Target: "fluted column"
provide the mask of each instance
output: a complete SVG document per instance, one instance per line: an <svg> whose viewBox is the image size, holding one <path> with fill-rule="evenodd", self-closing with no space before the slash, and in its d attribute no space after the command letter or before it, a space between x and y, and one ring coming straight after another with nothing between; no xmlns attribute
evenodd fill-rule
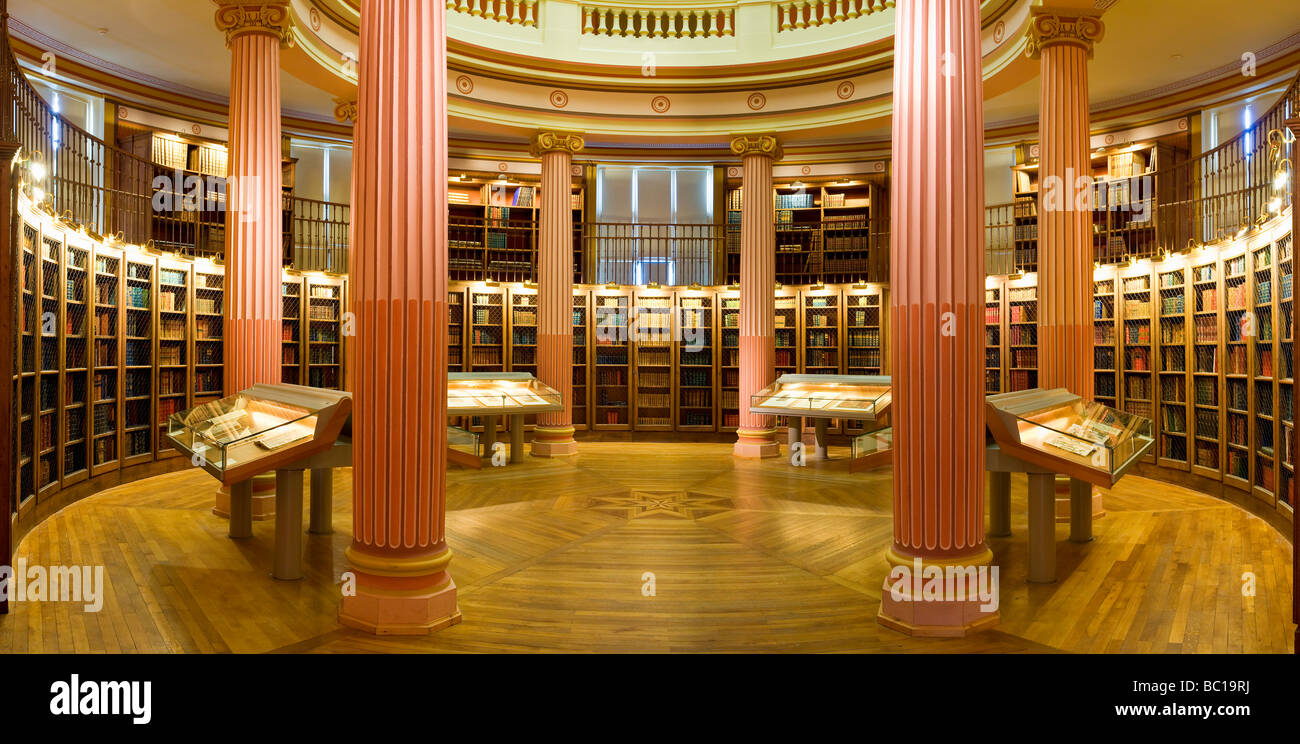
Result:
<svg viewBox="0 0 1300 744"><path fill-rule="evenodd" d="M290 15L287 2L244 0L221 0L214 19L219 31L224 31L231 54L231 76L229 114L229 155L225 246L226 288L224 307L225 389L230 395L259 383L280 383L281 325L280 279L282 264L282 154L281 150L280 49L292 43ZM255 521L274 517L274 474L254 478L251 511ZM216 493L213 513L224 517L230 514L230 488L223 486Z"/></svg>
<svg viewBox="0 0 1300 744"><path fill-rule="evenodd" d="M768 135L742 135L732 138L730 150L741 156L743 169L740 260L739 419L734 456L751 458L779 456L774 417L752 413L749 409L751 397L774 380L775 234L772 189L772 163L781 157L781 149L775 137Z"/></svg>
<svg viewBox="0 0 1300 744"><path fill-rule="evenodd" d="M281 150L280 47L291 43L291 23L287 3L223 0L216 13L217 28L225 32L232 59L229 113L229 182L226 224L225 380L228 393L243 390L256 383L280 382L281 319L280 278L282 263L282 154Z"/></svg>
<svg viewBox="0 0 1300 744"><path fill-rule="evenodd" d="M366 0L362 5L360 29L360 70L353 178L354 239L351 248L351 310L356 317L354 405L353 542L345 553L357 582L351 597L346 586L339 615L342 624L381 634L421 634L459 622L455 585L447 571L452 554L445 541L447 350L446 42L443 0Z"/></svg>
<svg viewBox="0 0 1300 744"><path fill-rule="evenodd" d="M1038 302L1039 386L1044 389L1063 387L1089 401L1094 395L1094 368L1093 279L1094 257L1091 200L1090 118L1088 104L1088 64L1095 44L1105 33L1097 10L1042 7L1033 9L1026 53L1040 60L1040 167L1038 269ZM1070 513L1070 477L1057 475L1055 484L1057 520L1064 520ZM1101 490L1080 485L1082 498L1090 495L1092 517L1105 515ZM1080 542L1091 539L1091 522L1079 522L1071 537Z"/></svg>
<svg viewBox="0 0 1300 744"><path fill-rule="evenodd" d="M1038 271L1039 320L1038 328L1040 388L1063 387L1086 399L1092 399L1094 382L1092 300L1094 259L1091 202L1079 199L1079 189L1091 189L1090 131L1087 64L1092 55L1093 45L1104 33L1096 10L1034 8L1027 53L1040 59L1040 181Z"/></svg>
<svg viewBox="0 0 1300 744"><path fill-rule="evenodd" d="M571 133L539 132L532 138L532 155L541 158L541 197L538 242L538 378L561 393L565 410L539 415L531 451L533 455L544 457L566 456L578 453L572 423L572 354L573 222L570 195L572 155L582 149L584 143L580 135Z"/></svg>
<svg viewBox="0 0 1300 744"><path fill-rule="evenodd" d="M920 561L924 567L984 566L993 559L984 539L983 284L983 107L979 4L973 0L909 0L896 8L892 151L893 175L890 307L894 445L893 454L894 543L886 556L892 568L884 583L878 620L885 626L914 635L960 635L996 622L997 610L981 609L979 600L914 595L911 582L898 578Z"/></svg>

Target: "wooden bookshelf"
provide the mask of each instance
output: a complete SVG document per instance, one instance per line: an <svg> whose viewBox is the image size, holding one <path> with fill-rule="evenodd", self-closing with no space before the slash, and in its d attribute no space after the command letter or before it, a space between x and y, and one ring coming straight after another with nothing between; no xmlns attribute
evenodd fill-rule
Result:
<svg viewBox="0 0 1300 744"><path fill-rule="evenodd" d="M524 372L537 376L538 331L538 309L536 288L512 288L509 292L510 313L509 356L510 371Z"/></svg>
<svg viewBox="0 0 1300 744"><path fill-rule="evenodd" d="M1112 269L1109 276L1094 279L1093 308L1094 336L1094 398L1099 402L1111 407L1118 407L1119 369L1118 318L1116 293L1117 281Z"/></svg>
<svg viewBox="0 0 1300 744"><path fill-rule="evenodd" d="M305 378L304 334L302 321L303 309L303 276L295 272L285 271L281 283L281 382L288 384L304 384Z"/></svg>
<svg viewBox="0 0 1300 744"><path fill-rule="evenodd" d="M1278 446L1276 450L1279 460L1277 487L1278 510L1294 512L1295 465L1293 461L1294 413L1294 362L1293 353L1294 331L1293 301L1293 247L1291 235L1286 235L1276 241L1277 281L1277 352L1275 356L1274 376L1277 382Z"/></svg>
<svg viewBox="0 0 1300 744"><path fill-rule="evenodd" d="M308 386L329 389L343 389L343 365L344 281L342 277L310 273L305 276L304 293L305 311L303 323L306 330L306 353L304 360L306 365Z"/></svg>
<svg viewBox="0 0 1300 744"><path fill-rule="evenodd" d="M1276 280L1275 247L1270 241L1249 250L1251 278L1251 303L1253 310L1254 333L1248 335L1248 342L1254 348L1250 354L1253 422L1253 448L1252 493L1258 498L1271 505L1276 506L1276 482L1278 465L1277 444L1279 437L1276 402L1277 390L1275 363L1277 352L1275 297Z"/></svg>
<svg viewBox="0 0 1300 744"><path fill-rule="evenodd" d="M499 287L475 287L470 290L470 315L468 325L468 371L476 372L506 371L506 291Z"/></svg>
<svg viewBox="0 0 1300 744"><path fill-rule="evenodd" d="M1000 281L995 277L988 277L992 282L986 280L984 325L985 343L985 394L997 394L1005 391L1006 382L1003 368L1004 346L1003 320L1005 316L1004 307L1004 292Z"/></svg>
<svg viewBox="0 0 1300 744"><path fill-rule="evenodd" d="M123 430L124 438L124 466L153 461L156 406L155 306L157 261L152 257L144 255L128 255L126 262L126 323L124 331L125 358L124 369L125 376Z"/></svg>
<svg viewBox="0 0 1300 744"><path fill-rule="evenodd" d="M1013 392L1038 387L1038 340L1037 336L1038 302L1036 278L1033 274L1014 279L1008 279L1005 286L1007 319L1005 329L1006 338L1007 380L1008 390Z"/></svg>
<svg viewBox="0 0 1300 744"><path fill-rule="evenodd" d="M675 312L678 316L676 323L681 332L677 342L678 349L676 430L681 431L716 431L718 423L717 392L718 353L717 340L719 333L717 328L716 293L703 289L686 289L677 292Z"/></svg>
<svg viewBox="0 0 1300 744"><path fill-rule="evenodd" d="M817 282L834 283L854 283L868 281L888 281L888 238L882 216L887 210L884 181L868 180L852 180L810 185L799 182L779 183L773 186L774 223L776 240L776 280L784 284L809 285ZM724 225L727 282L738 283L740 268L740 230L743 189L737 186L726 193Z"/></svg>
<svg viewBox="0 0 1300 744"><path fill-rule="evenodd" d="M1094 367L1098 401L1111 405L1112 399L1102 394L1105 381L1118 379L1118 407L1152 419L1157 445L1152 463L1172 472L1188 472L1249 494L1293 520L1294 466L1288 462L1294 422L1292 236L1279 226L1219 248L1204 248L1154 261L1144 260L1132 265L1100 267L1094 273ZM1030 281L1028 276L1020 280L989 277L987 287ZM1119 366L1113 371L1102 367L1101 362L1113 352ZM1109 328L1117 330L1114 345L1106 339ZM1110 292L1117 291L1111 320Z"/></svg>
<svg viewBox="0 0 1300 744"><path fill-rule="evenodd" d="M775 291L774 343L775 349L774 363L776 376L799 373L802 364L801 341L802 315L800 311L799 294L797 289L782 287Z"/></svg>
<svg viewBox="0 0 1300 744"><path fill-rule="evenodd" d="M192 335L192 323L190 318L193 272L193 262L169 260L159 258L157 270L157 345L155 349L157 360L157 376L155 434L156 451L159 458L177 456L179 452L170 446L165 436L167 421L171 415L187 410L190 406L190 392L193 388L189 351Z"/></svg>
<svg viewBox="0 0 1300 744"><path fill-rule="evenodd" d="M592 428L598 430L629 430L632 425L632 390L631 345L628 338L632 296L631 290L619 288L600 288L592 290L592 330L591 361L592 409L594 413L591 423Z"/></svg>
<svg viewBox="0 0 1300 744"><path fill-rule="evenodd" d="M91 355L93 244L89 238L74 233L66 235L63 255L62 308L61 326L62 358L61 391L62 430L60 434L60 487L70 486L89 477L90 463L92 414L91 407Z"/></svg>
<svg viewBox="0 0 1300 744"><path fill-rule="evenodd" d="M572 368L571 421L575 430L586 430L590 425L590 400L591 386L589 382L591 363L591 355L589 343L591 335L590 320L590 292L575 287L572 298Z"/></svg>
<svg viewBox="0 0 1300 744"><path fill-rule="evenodd" d="M42 344L40 306L41 279L40 226L24 219L18 224L20 272L19 336L17 372L13 384L18 418L16 451L18 456L14 477L15 496L11 508L15 513L35 505L38 486L39 434L39 371ZM0 515L7 520L10 515Z"/></svg>
<svg viewBox="0 0 1300 744"><path fill-rule="evenodd" d="M632 342L634 397L634 429L640 431L672 431L676 416L676 383L674 369L677 363L677 345L673 336L674 293L670 290L639 288L634 291L634 309L631 338Z"/></svg>
<svg viewBox="0 0 1300 744"><path fill-rule="evenodd" d="M1189 471L1191 447L1189 438L1190 402L1190 368L1188 364L1190 345L1189 315L1187 311L1190 286L1187 267L1182 263L1167 267L1157 267L1157 380L1154 392L1157 396L1159 437L1156 449L1158 463L1162 466Z"/></svg>
<svg viewBox="0 0 1300 744"><path fill-rule="evenodd" d="M720 431L728 432L737 430L739 421L740 333L740 295L738 289L729 287L718 291L719 341L719 413Z"/></svg>
<svg viewBox="0 0 1300 744"><path fill-rule="evenodd" d="M467 337L464 332L466 316L465 314L467 290L464 286L448 290L448 372L465 372L465 366L466 351L465 346Z"/></svg>
<svg viewBox="0 0 1300 744"><path fill-rule="evenodd" d="M448 202L449 278L454 281L512 282L535 281L541 200L540 184L477 174L452 179L448 185ZM573 221L574 283L581 282L585 251L583 230L584 216L584 192L580 183L571 184L570 205Z"/></svg>
<svg viewBox="0 0 1300 744"><path fill-rule="evenodd" d="M225 298L225 280L224 267L208 262L195 262L194 275L193 328L191 355L193 363L193 404L197 405L213 401L223 396L225 391L224 320Z"/></svg>

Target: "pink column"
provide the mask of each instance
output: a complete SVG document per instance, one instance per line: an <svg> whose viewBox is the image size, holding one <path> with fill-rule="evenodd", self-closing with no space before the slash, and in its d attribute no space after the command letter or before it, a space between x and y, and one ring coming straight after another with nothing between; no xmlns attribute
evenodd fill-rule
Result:
<svg viewBox="0 0 1300 744"><path fill-rule="evenodd" d="M759 458L779 456L774 417L751 413L749 408L751 397L774 380L775 239L772 188L772 162L781 157L781 150L776 138L770 135L743 135L732 138L731 150L743 158L740 286L739 383L739 424L733 454L738 457Z"/></svg>
<svg viewBox="0 0 1300 744"><path fill-rule="evenodd" d="M229 120L229 181L226 223L225 382L227 393L237 392L257 383L280 382L280 280L282 264L282 164L280 88L280 48L291 41L291 24L287 3L223 0L216 14L217 27L225 32L232 57Z"/></svg>
<svg viewBox="0 0 1300 744"><path fill-rule="evenodd" d="M353 542L345 554L357 581L354 595L345 589L339 615L340 623L379 634L422 634L459 622L455 585L447 571L452 554L445 541L447 353L446 41L443 0L368 0L362 4L360 35L360 72L353 180L354 237L351 248L351 308L357 322L354 392Z"/></svg>
<svg viewBox="0 0 1300 744"><path fill-rule="evenodd" d="M1039 385L1045 389L1060 387L1091 400L1094 383L1092 300L1094 258L1091 210L1077 198L1077 188L1091 188L1090 133L1087 62L1092 55L1093 44L1104 32L1096 10L1034 8L1028 51L1041 59L1040 114L1040 182L1038 270L1039 302Z"/></svg>
<svg viewBox="0 0 1300 744"><path fill-rule="evenodd" d="M542 160L541 209L538 242L538 378L562 394L564 411L539 415L531 451L533 455L544 457L566 456L578 453L572 423L572 344L573 224L570 194L572 156L584 146L581 136L573 133L539 132L532 139L532 154Z"/></svg>
<svg viewBox="0 0 1300 744"><path fill-rule="evenodd" d="M918 562L931 571L951 565L983 567L993 558L984 541L983 282L983 108L979 4L973 0L912 0L897 6L894 73L892 239L890 262L894 448L893 453L894 542L887 555L892 570L885 580L878 621L885 626L913 635L960 635L997 622L997 611L980 610L980 601L958 601L954 595L914 596L912 577Z"/></svg>
<svg viewBox="0 0 1300 744"><path fill-rule="evenodd" d="M280 280L282 264L282 171L280 82L280 49L291 42L291 22L287 3L244 0L221 0L214 19L219 30L224 31L231 54L231 76L229 114L229 154L225 253L226 279L224 312L225 332L225 392L230 395L256 384L280 382ZM274 475L254 478L252 510L254 520L267 520L274 515ZM222 517L229 515L230 493L224 486L216 494L213 512Z"/></svg>
<svg viewBox="0 0 1300 744"><path fill-rule="evenodd" d="M1029 35L1028 53L1040 59L1040 172L1038 274L1039 298L1039 386L1044 389L1063 387L1087 400L1094 396L1093 268L1094 260L1091 201L1090 118L1088 104L1088 61L1104 31L1099 12L1086 9L1034 8ZM1058 475L1055 483L1057 519L1069 518L1070 478ZM1093 517L1105 515L1101 489L1092 489Z"/></svg>

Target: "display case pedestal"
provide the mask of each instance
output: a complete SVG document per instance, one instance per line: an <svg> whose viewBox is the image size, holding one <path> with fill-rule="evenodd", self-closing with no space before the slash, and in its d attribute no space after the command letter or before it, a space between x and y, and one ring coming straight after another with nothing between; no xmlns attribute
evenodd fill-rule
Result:
<svg viewBox="0 0 1300 744"><path fill-rule="evenodd" d="M1070 478L1058 475L1055 486L1056 494L1056 519L1057 523L1070 522L1071 514ZM1091 501L1092 519L1097 520L1105 515L1103 492L1100 488L1093 488L1091 494Z"/></svg>
<svg viewBox="0 0 1300 744"><path fill-rule="evenodd" d="M252 521L265 521L275 517L275 480L273 472L262 475L256 476L252 479L252 493L250 511ZM216 492L212 513L219 517L229 519L231 512L231 494L228 486L223 485Z"/></svg>
<svg viewBox="0 0 1300 744"><path fill-rule="evenodd" d="M1025 472L1028 479L1028 579L1029 583L1051 583L1056 581L1056 480L1061 477L1047 468L1029 463L1003 452L997 444L989 444L986 449L986 468L989 473L989 536L1006 537L1011 536L1010 513L1010 473ZM1071 514L1071 542L1086 542L1092 539L1092 484L1066 476L1070 492Z"/></svg>

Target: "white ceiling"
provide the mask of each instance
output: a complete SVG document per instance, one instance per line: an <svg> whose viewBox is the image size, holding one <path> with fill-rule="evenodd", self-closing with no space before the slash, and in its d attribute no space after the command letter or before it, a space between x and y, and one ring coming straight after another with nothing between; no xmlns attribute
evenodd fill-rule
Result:
<svg viewBox="0 0 1300 744"><path fill-rule="evenodd" d="M229 92L230 58L222 33L215 27L215 4L206 0L9 0L10 16L76 50L126 69L179 86L188 94L224 99ZM328 94L290 75L281 72L281 99L284 109L332 119L334 104Z"/></svg>
<svg viewBox="0 0 1300 744"><path fill-rule="evenodd" d="M1239 65L1244 52L1257 53L1288 38L1300 44L1300 3L1295 0L1243 0L1231 5L1218 0L1119 0L1105 13L1106 37L1098 44L1090 76L1092 103L1111 102L1150 91L1229 65ZM23 23L71 47L134 72L171 83L193 96L198 92L217 99L225 98L229 83L229 54L213 21L214 3L206 0L9 0L10 14ZM1039 82L1035 79L986 103L985 119L988 127L1036 116ZM282 99L285 110L330 119L334 106L331 95L282 72Z"/></svg>

